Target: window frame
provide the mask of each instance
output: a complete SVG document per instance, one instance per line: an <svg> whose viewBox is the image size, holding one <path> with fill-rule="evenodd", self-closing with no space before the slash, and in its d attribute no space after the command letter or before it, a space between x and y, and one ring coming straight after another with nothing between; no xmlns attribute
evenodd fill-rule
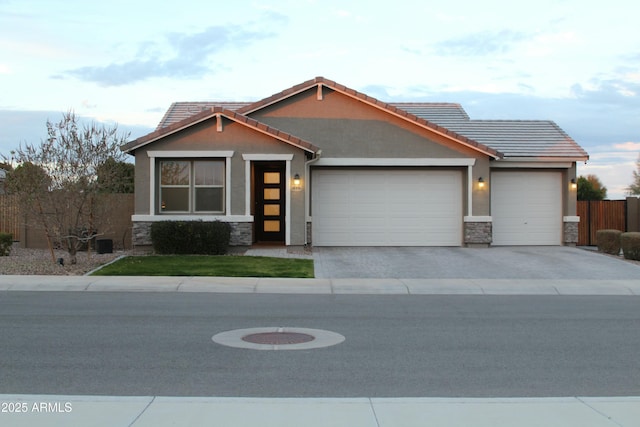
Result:
<svg viewBox="0 0 640 427"><path fill-rule="evenodd" d="M202 157L192 158L178 157L174 158L170 157L162 157L157 159L157 174L156 178L158 199L156 209L157 214L162 215L226 215L228 210L227 201L227 171L228 163L225 158L215 157ZM163 184L162 174L163 170L163 163L180 162L187 163L188 167L188 184ZM163 188L186 188L188 191L188 210L166 210L163 206L164 202L163 197ZM221 165L221 172L222 184L196 184L196 162L209 162L213 164ZM223 210L196 210L197 199L196 190L205 188L218 188L222 189L220 196L220 204Z"/></svg>

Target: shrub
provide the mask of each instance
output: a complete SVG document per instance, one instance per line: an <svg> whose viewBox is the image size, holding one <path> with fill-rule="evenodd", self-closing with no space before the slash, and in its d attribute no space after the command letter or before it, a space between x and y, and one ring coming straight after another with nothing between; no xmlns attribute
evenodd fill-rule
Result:
<svg viewBox="0 0 640 427"><path fill-rule="evenodd" d="M214 255L221 255L226 253L228 249L230 238L231 228L229 224L217 221L212 222L194 221L162 221L151 224L151 238L153 246L155 252L161 254L191 254Z"/></svg>
<svg viewBox="0 0 640 427"><path fill-rule="evenodd" d="M606 229L602 230L596 230L596 239L598 251L614 255L619 255L621 247L620 239L621 231L613 229Z"/></svg>
<svg viewBox="0 0 640 427"><path fill-rule="evenodd" d="M0 232L0 256L7 256L9 255L11 251L11 247L13 242L13 238L12 234Z"/></svg>
<svg viewBox="0 0 640 427"><path fill-rule="evenodd" d="M629 232L625 233L622 233L620 239L623 252L624 258L634 260L640 260L640 232Z"/></svg>

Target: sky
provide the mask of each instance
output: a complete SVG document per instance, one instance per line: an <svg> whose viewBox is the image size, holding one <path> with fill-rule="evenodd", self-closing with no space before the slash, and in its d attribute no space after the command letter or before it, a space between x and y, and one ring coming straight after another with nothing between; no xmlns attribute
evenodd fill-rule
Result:
<svg viewBox="0 0 640 427"><path fill-rule="evenodd" d="M46 120L58 121L66 110L109 126L116 124L133 139L152 131L173 101L256 101L320 75L386 102L416 101L461 103L472 119L512 119L553 120L589 152L590 160L577 166L579 175L596 174L607 188L609 199L623 198L632 181L640 149L640 2L629 0L586 2L582 0L542 0L523 2L508 0L409 1L379 2L368 0L173 1L123 0L0 0L0 154L7 155L21 143L38 144L46 134Z"/></svg>

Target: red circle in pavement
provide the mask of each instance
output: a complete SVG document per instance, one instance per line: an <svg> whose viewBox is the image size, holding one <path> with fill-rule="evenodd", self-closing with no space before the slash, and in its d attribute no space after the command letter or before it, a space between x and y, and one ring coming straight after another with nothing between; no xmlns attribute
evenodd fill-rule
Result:
<svg viewBox="0 0 640 427"><path fill-rule="evenodd" d="M293 332L265 332L263 333L258 333L252 334L242 337L243 341L256 344L277 345L286 345L306 343L315 340L314 336L308 334Z"/></svg>

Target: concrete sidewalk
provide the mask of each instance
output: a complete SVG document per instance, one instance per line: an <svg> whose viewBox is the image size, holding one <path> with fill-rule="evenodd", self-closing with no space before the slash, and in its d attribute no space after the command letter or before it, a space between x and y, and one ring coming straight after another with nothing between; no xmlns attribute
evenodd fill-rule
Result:
<svg viewBox="0 0 640 427"><path fill-rule="evenodd" d="M349 398L341 399L321 398L299 399L295 398L279 399L238 398L75 396L25 395L0 395L3 410L0 414L0 425L7 427L30 426L48 426L160 427L174 425L182 427L212 425L217 427L262 426L286 427L290 426L373 427L473 426L499 427L527 426L640 427L640 397L499 398L493 399L447 398Z"/></svg>
<svg viewBox="0 0 640 427"><path fill-rule="evenodd" d="M44 276L0 275L0 291L72 291L117 292L201 292L224 293L270 293L293 294L406 294L435 295L457 294L462 295L623 295L636 296L640 295L640 279L609 280L561 279L413 279L315 279L259 278L196 277L135 276Z"/></svg>

